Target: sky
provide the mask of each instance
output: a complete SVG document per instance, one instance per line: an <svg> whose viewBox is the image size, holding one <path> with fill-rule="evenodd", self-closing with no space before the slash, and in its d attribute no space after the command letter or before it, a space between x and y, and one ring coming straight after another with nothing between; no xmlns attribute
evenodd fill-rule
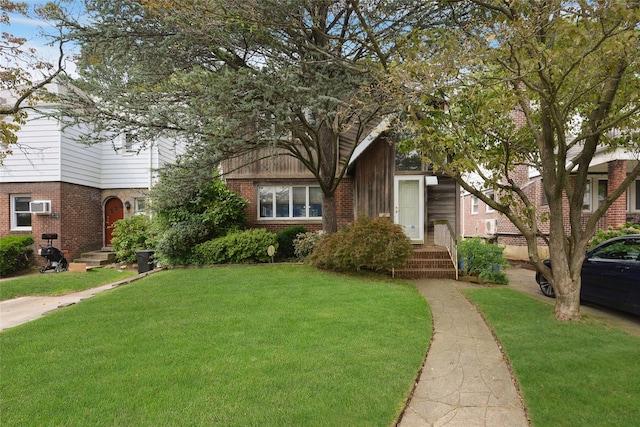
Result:
<svg viewBox="0 0 640 427"><path fill-rule="evenodd" d="M47 46L48 39L42 33L56 35L57 31L51 23L35 18L32 13L30 17L14 14L9 14L10 24L0 23L0 32L6 32L18 37L22 37L26 39L25 47L36 49L38 57L48 61L57 61L58 55L58 50L57 46ZM80 0L75 0L71 2L68 2L68 6L74 15L79 15L84 3ZM30 12L32 12L35 7L43 5L47 1L37 0L19 0L28 4ZM67 62L67 71L72 73L76 70L72 63Z"/></svg>

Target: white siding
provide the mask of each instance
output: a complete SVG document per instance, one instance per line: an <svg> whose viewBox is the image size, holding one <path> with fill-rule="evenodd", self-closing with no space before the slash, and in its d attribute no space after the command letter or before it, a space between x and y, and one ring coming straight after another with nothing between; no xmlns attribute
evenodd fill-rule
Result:
<svg viewBox="0 0 640 427"><path fill-rule="evenodd" d="M75 128L67 128L63 130L58 121L31 112L28 121L18 133L18 146L12 147L13 154L4 159L4 163L0 168L0 182L64 182L104 189L148 188L157 182L157 169L168 163L174 162L176 158L176 147L172 140L164 139L137 153L125 153L121 150L114 149L122 146L122 138L117 136L112 141L92 146L86 146L75 141L75 137L86 130Z"/></svg>
<svg viewBox="0 0 640 427"><path fill-rule="evenodd" d="M12 146L13 153L4 159L4 165L0 167L0 182L42 182L61 181L61 166L60 153L61 145L60 140L61 136L59 123L53 119L48 119L31 112L28 121L17 134L18 138L18 146Z"/></svg>
<svg viewBox="0 0 640 427"><path fill-rule="evenodd" d="M62 155L61 156L61 181L93 187L100 187L101 169L101 150L99 146L87 146L75 141L74 138L82 132L78 129L66 128L61 138Z"/></svg>
<svg viewBox="0 0 640 427"><path fill-rule="evenodd" d="M106 189L129 188L148 188L150 181L150 166L149 149L142 150L138 153L125 153L121 150L114 149L121 147L120 139L116 137L112 143L106 143L102 145L102 167L101 188Z"/></svg>

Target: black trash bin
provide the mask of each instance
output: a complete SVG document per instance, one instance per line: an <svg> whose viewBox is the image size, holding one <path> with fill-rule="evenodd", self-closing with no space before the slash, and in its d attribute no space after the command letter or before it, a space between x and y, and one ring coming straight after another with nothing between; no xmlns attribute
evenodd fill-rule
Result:
<svg viewBox="0 0 640 427"><path fill-rule="evenodd" d="M155 264L153 260L154 250L140 250L136 251L137 259L138 273L142 273L150 271L155 268Z"/></svg>

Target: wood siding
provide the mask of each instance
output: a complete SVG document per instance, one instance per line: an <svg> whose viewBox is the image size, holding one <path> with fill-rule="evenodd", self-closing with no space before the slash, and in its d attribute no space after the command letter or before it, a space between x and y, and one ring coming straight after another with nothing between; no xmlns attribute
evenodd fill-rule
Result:
<svg viewBox="0 0 640 427"><path fill-rule="evenodd" d="M456 236L459 236L458 214L459 210L459 197L458 186L452 178L440 174L438 177L438 185L430 186L426 186L426 203L425 224L426 222L425 234L432 238L434 229L434 222L444 220L448 221Z"/></svg>
<svg viewBox="0 0 640 427"><path fill-rule="evenodd" d="M395 148L382 138L366 150L357 160L354 172L355 176L355 192L354 213L357 217L362 212L371 217L387 214L393 219L394 170L395 164Z"/></svg>

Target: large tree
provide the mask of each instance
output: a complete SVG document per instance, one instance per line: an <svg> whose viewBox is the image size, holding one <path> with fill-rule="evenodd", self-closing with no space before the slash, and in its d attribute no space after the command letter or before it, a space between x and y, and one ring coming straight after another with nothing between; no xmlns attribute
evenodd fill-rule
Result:
<svg viewBox="0 0 640 427"><path fill-rule="evenodd" d="M0 108L0 166L4 158L12 152L12 147L18 143L16 132L20 129L27 119L27 110L46 96L46 86L64 71L66 57L64 48L65 40L63 32L49 33L47 42L57 49L57 56L53 59L44 58L26 38L17 36L10 32L11 16L29 20L36 22L48 21L54 26L58 19L65 13L65 9L58 4L51 2L30 8L26 2L18 2L7 0L0 0L0 25L9 27L9 31L1 31L0 36L0 91L4 91Z"/></svg>
<svg viewBox="0 0 640 427"><path fill-rule="evenodd" d="M449 1L453 6L466 5L475 8L476 20L465 25L414 34L412 47L405 50L397 67L398 87L404 88L413 105L406 111L418 136L407 144L409 149L419 148L431 162L456 179L462 187L508 218L526 238L530 261L552 282L556 295L556 318L567 320L579 318L580 274L585 252L599 219L640 173L639 162L617 188L610 183L609 193L583 224L583 202L588 180L589 165L597 150L623 148L640 156L640 39L640 3L636 1L599 0L595 1L519 0L510 1ZM548 208L544 214L536 209L538 203L530 197L516 173L536 169L542 177ZM551 270L542 263L537 250L541 238L550 249ZM486 189L492 189L500 197L489 198ZM472 176L484 184L475 186L468 178ZM540 232L542 222L549 229L548 235Z"/></svg>
<svg viewBox="0 0 640 427"><path fill-rule="evenodd" d="M209 145L208 153L216 153L216 160L266 148L299 159L316 178L323 192L323 228L330 233L337 229L334 194L345 173L355 143L342 156L338 156L338 138L348 130L356 130L357 140L372 122L386 113L384 87L378 82L385 74L390 56L397 50L398 42L414 28L425 28L439 23L440 17L433 2L402 0L357 1L351 0L231 0L178 2L162 0L87 0L91 24L85 27L73 24L76 38L83 48L79 63L80 78L72 83L80 90L65 101L70 108L64 112L90 124L104 136L125 132L145 142L161 135L179 136L194 143Z"/></svg>

